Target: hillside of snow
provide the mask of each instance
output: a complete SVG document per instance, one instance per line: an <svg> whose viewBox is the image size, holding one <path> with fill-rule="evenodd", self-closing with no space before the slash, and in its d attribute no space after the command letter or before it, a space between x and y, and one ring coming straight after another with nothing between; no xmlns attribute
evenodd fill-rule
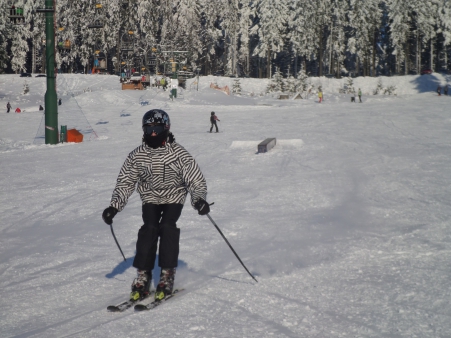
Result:
<svg viewBox="0 0 451 338"><path fill-rule="evenodd" d="M451 276L451 96L437 96L436 85L450 83L451 79L440 75L381 78L384 86L395 85L397 95L372 95L379 78L355 78L354 87L363 89L363 103L350 103L350 95L338 93L347 79L310 78L311 83L324 89L324 102L319 104L315 94L300 100L279 100L275 94L265 94L268 79L240 79L243 95L234 97L209 88L212 82L232 88L234 78L200 77L199 87L190 79L185 90L179 89L177 100L170 100L168 92L154 88L143 91L121 91L117 76L59 74L58 78L59 124L84 130L84 142L46 145L42 142L43 112L37 109L44 101L46 78L21 78L17 75L0 75L0 106L12 103L12 113L0 112L0 337L350 337L448 337L451 330L451 290L449 283ZM142 223L140 197L135 191L124 210L115 217L113 227L127 260L124 262L108 227L101 219L102 211L108 206L119 170L129 152L141 143L141 117L150 108L164 109L170 116L175 139L193 155L207 179L211 215L258 283L251 279L207 217L201 216L187 203L177 225L181 230L179 264L174 285L186 291L151 312L108 313L106 307L127 299L136 270L132 267L137 233ZM278 143L269 153L257 154L257 143L274 136ZM210 111L218 115L220 133L208 133ZM25 80L31 91L23 95ZM22 113L13 113L18 106Z"/></svg>

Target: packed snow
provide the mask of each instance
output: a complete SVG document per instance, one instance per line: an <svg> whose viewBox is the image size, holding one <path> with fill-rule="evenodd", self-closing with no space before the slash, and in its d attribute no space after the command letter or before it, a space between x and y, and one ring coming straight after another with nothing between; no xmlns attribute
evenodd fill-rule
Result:
<svg viewBox="0 0 451 338"><path fill-rule="evenodd" d="M451 96L437 96L436 87L451 80L438 74L382 78L383 84L396 86L396 95L372 95L379 78L356 78L353 85L363 91L363 103L350 103L350 95L339 93L346 79L311 78L312 85L323 87L324 101L320 105L314 92L300 100L279 100L277 94L265 94L269 79L241 79L242 96L231 95L209 88L211 82L232 87L234 79L209 76L189 80L186 90L179 89L177 99L171 100L167 92L156 88L140 91L122 91L117 76L59 74L58 78L59 124L83 130L84 142L46 145L42 142L43 112L37 109L44 101L46 78L21 78L17 75L0 75L0 106L12 105L11 113L0 112L0 207L0 337L424 337L448 337L451 330L451 157ZM119 170L128 153L141 143L141 115L153 107L168 111L176 140L195 157L208 182L208 202L212 202L211 215L258 283L246 272L208 218L200 215L187 203L178 224L181 229L181 249L175 287L186 291L151 312L108 313L106 307L127 299L136 270L132 266L138 229L142 225L140 197L135 191L125 209L115 217L113 227L127 259L123 260L107 225L101 220L101 212L108 206ZM278 144L267 153L257 153L257 144L270 136L276 138ZM220 133L208 133L210 112L216 111ZM22 93L25 80L30 89L26 95ZM18 106L22 113L13 113Z"/></svg>

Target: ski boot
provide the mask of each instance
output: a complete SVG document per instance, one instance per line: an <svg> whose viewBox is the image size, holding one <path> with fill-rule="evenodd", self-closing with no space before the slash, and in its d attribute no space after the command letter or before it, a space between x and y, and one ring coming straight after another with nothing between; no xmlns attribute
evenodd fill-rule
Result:
<svg viewBox="0 0 451 338"><path fill-rule="evenodd" d="M158 301L163 299L167 296L172 294L176 269L177 268L162 268L160 276L160 280L157 286L155 294L155 300Z"/></svg>
<svg viewBox="0 0 451 338"><path fill-rule="evenodd" d="M147 296L149 293L151 282L151 272L150 275L147 271L143 270L138 270L137 273L138 273L138 277L134 279L134 280L131 287L132 290L130 295L130 299L133 300L138 300L143 298Z"/></svg>

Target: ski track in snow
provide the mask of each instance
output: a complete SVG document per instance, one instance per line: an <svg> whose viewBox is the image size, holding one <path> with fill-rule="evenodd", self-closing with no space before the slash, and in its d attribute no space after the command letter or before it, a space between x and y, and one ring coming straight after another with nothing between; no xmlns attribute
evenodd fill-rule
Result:
<svg viewBox="0 0 451 338"><path fill-rule="evenodd" d="M0 337L111 337L162 336L189 337L448 337L451 331L450 278L451 245L450 220L451 212L450 107L451 97L436 97L432 82L428 93L428 78L414 76L383 78L384 85L397 85L398 96L367 96L376 87L377 79L359 78L354 81L364 92L364 104L350 103L347 95L336 93L345 80L311 79L323 85L325 100L320 106L314 94L305 100L278 100L264 93L267 79L241 79L244 95L229 97L208 87L211 81L231 87L231 78L200 77L199 90L180 90L180 98L172 102L163 90L121 91L116 76L66 74L58 77L58 95L64 97L60 112L70 112L73 123L88 121L98 136L80 144L39 145L33 143L44 114L37 109L45 93L45 78L29 78L30 94L22 95L23 80L16 75L0 75L0 106L10 101L14 110L18 105L25 113L0 113L1 204L0 241ZM259 283L252 281L206 216L201 218L187 202L178 224L182 231L176 286L187 290L162 306L148 312L107 313L106 306L124 301L136 272L132 265L137 232L142 223L140 198L135 192L124 210L114 219L114 229L128 261L123 262L107 225L101 221L101 212L108 205L119 169L128 153L141 143L141 115L152 107L168 111L176 139L196 158L207 180L211 215ZM257 154L257 144L268 137L277 137L277 144L269 153ZM208 133L210 111L218 114L220 133ZM139 104L148 99L149 106Z"/></svg>

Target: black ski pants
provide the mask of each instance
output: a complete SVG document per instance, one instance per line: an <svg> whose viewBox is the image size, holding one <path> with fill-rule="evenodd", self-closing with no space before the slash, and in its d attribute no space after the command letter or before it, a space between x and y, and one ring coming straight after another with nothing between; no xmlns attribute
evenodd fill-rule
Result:
<svg viewBox="0 0 451 338"><path fill-rule="evenodd" d="M159 251L159 267L166 268L175 268L178 264L179 247L180 229L175 225L180 216L183 208L183 204L163 204L159 205L150 203L147 203L142 206L142 216L144 224L140 229L138 233L138 237L136 245L136 255L133 264L133 266L140 270L152 271L154 267L156 258L156 254L158 246L158 239L160 240Z"/></svg>
<svg viewBox="0 0 451 338"><path fill-rule="evenodd" d="M213 128L214 125L216 129L216 132L218 132L218 128L217 123L218 122L215 121L211 122L210 134L212 132Z"/></svg>

